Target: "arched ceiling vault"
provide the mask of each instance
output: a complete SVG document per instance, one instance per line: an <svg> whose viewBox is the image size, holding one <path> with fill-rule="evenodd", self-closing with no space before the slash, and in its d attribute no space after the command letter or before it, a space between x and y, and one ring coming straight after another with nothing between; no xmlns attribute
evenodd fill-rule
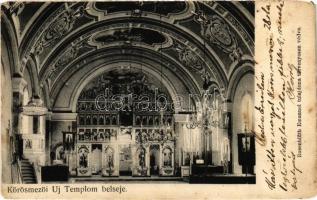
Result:
<svg viewBox="0 0 317 200"><path fill-rule="evenodd" d="M162 71L163 75L168 73L172 74L184 85L185 85L188 91L192 91L198 94L200 93L199 83L195 82L196 79L193 73L190 73L188 69L183 67L178 63L174 62L165 58L160 58L157 52L152 51L148 51L144 52L144 49L135 47L133 48L118 47L110 47L107 49L101 49L93 52L93 55L89 54L84 56L75 63L74 63L72 68L65 68L60 77L57 78L57 81L61 83L67 82L70 78L78 72L85 70L89 67L92 70L102 65L105 65L109 63L117 63L121 62L132 63L138 63L139 67L145 68L149 66L153 67L158 71ZM56 97L63 85L54 84L49 82L48 83L49 87L52 85L51 91L51 95L53 99ZM185 83L184 80L193 80L193 81Z"/></svg>
<svg viewBox="0 0 317 200"><path fill-rule="evenodd" d="M240 3L208 1L204 2L173 2L165 4L161 2L137 2L103 2L37 3L29 3L19 4L15 16L19 45L19 53L21 64L17 70L22 73L28 63L33 63L33 66L39 74L39 81L51 98L57 98L65 84L74 75L88 65L93 63L95 67L99 67L103 64L111 62L128 62L133 60L138 63L164 69L180 79L189 92L202 91L202 86L205 80L216 83L224 93L228 88L232 75L243 62L253 63L254 39L253 33L254 23L254 14L249 12L250 7Z"/></svg>

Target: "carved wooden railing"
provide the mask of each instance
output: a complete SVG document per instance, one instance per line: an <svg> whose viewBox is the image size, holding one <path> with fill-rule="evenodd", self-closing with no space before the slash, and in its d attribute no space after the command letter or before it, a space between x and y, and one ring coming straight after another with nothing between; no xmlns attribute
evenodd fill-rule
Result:
<svg viewBox="0 0 317 200"><path fill-rule="evenodd" d="M34 171L37 183L41 183L41 166L36 163L32 163L32 164Z"/></svg>

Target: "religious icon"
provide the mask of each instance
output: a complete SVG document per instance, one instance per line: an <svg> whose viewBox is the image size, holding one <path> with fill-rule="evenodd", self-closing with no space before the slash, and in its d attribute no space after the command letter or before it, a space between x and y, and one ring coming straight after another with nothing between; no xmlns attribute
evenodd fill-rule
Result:
<svg viewBox="0 0 317 200"><path fill-rule="evenodd" d="M88 114L86 117L86 125L91 125L91 118Z"/></svg>
<svg viewBox="0 0 317 200"><path fill-rule="evenodd" d="M112 118L112 125L117 125L117 118L118 117L114 116Z"/></svg>
<svg viewBox="0 0 317 200"><path fill-rule="evenodd" d="M92 132L92 134L93 140L97 141L98 139L98 134L97 129L93 129Z"/></svg>
<svg viewBox="0 0 317 200"><path fill-rule="evenodd" d="M85 124L85 120L84 116L80 116L79 119L79 123L80 125L84 125Z"/></svg>
<svg viewBox="0 0 317 200"><path fill-rule="evenodd" d="M191 161L190 154L191 153L185 152L184 152L184 164L185 166L189 166L190 164L190 159Z"/></svg>
<svg viewBox="0 0 317 200"><path fill-rule="evenodd" d="M106 116L106 122L105 123L106 125L110 125L110 117L108 116Z"/></svg>
<svg viewBox="0 0 317 200"><path fill-rule="evenodd" d="M107 129L105 131L105 139L108 140L110 139L110 131L111 130Z"/></svg>
<svg viewBox="0 0 317 200"><path fill-rule="evenodd" d="M110 168L113 168L114 166L114 150L110 147L107 148L105 154L106 152L106 166Z"/></svg>
<svg viewBox="0 0 317 200"><path fill-rule="evenodd" d="M105 116L101 115L99 117L99 125L104 125L104 117Z"/></svg>
<svg viewBox="0 0 317 200"><path fill-rule="evenodd" d="M78 140L85 140L84 131L83 129L80 129L78 135Z"/></svg>
<svg viewBox="0 0 317 200"><path fill-rule="evenodd" d="M82 168L87 168L88 166L88 154L89 152L87 148L86 147L82 147L78 150L79 160L79 167Z"/></svg>
<svg viewBox="0 0 317 200"><path fill-rule="evenodd" d="M243 152L247 152L250 151L250 137L243 137L242 140L242 150Z"/></svg>
<svg viewBox="0 0 317 200"><path fill-rule="evenodd" d="M73 150L74 148L74 133L72 132L63 132L64 148L66 150Z"/></svg>
<svg viewBox="0 0 317 200"><path fill-rule="evenodd" d="M145 168L145 149L143 148L141 148L140 147L138 156L139 160L139 166L143 168L144 166Z"/></svg>
<svg viewBox="0 0 317 200"><path fill-rule="evenodd" d="M140 116L137 116L136 119L135 124L137 125L141 125L141 121Z"/></svg>
<svg viewBox="0 0 317 200"><path fill-rule="evenodd" d="M30 139L26 139L25 142L25 149L32 149L32 141Z"/></svg>
<svg viewBox="0 0 317 200"><path fill-rule="evenodd" d="M60 146L56 148L56 160L60 160L64 162L65 158L65 152L63 146Z"/></svg>
<svg viewBox="0 0 317 200"><path fill-rule="evenodd" d="M98 121L97 123L98 119L97 121L97 116L93 116L92 120L92 124L95 125L97 125Z"/></svg>
<svg viewBox="0 0 317 200"><path fill-rule="evenodd" d="M91 130L90 129L86 129L85 136L85 140L89 140L87 141L91 140Z"/></svg>
<svg viewBox="0 0 317 200"><path fill-rule="evenodd" d="M163 165L166 166L170 166L171 168L172 164L172 150L168 147L166 147L163 151Z"/></svg>
<svg viewBox="0 0 317 200"><path fill-rule="evenodd" d="M99 129L98 136L98 140L103 140L101 141L105 140L105 138L104 131Z"/></svg>
<svg viewBox="0 0 317 200"><path fill-rule="evenodd" d="M252 135L248 133L240 133L242 134L238 134L238 161L241 166L242 164L242 172L245 173L249 173L253 174L254 170L255 160L255 142L254 135Z"/></svg>

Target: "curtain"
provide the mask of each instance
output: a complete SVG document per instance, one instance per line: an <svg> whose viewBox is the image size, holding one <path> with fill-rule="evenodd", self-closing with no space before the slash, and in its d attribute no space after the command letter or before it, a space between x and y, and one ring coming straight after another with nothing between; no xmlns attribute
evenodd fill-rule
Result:
<svg viewBox="0 0 317 200"><path fill-rule="evenodd" d="M199 152L201 148L201 132L200 128L190 129L189 129L184 125L183 127L182 125L183 141L183 151L188 152Z"/></svg>

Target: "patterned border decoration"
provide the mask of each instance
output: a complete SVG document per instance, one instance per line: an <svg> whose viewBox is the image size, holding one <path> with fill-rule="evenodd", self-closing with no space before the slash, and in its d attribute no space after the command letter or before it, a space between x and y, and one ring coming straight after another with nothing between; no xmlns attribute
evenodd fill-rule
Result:
<svg viewBox="0 0 317 200"><path fill-rule="evenodd" d="M223 18L217 15L206 15L206 14L202 12L198 12L194 18L195 21L201 25L201 36L207 38L208 42L214 44L220 48L223 52L228 53L230 58L233 62L238 61L240 60L243 54L242 50L238 47L237 39L236 38L234 33L232 33L228 25Z"/></svg>
<svg viewBox="0 0 317 200"><path fill-rule="evenodd" d="M40 38L36 44L34 48L35 54L38 55L42 53L43 49L51 46L55 44L60 39L65 35L69 33L73 28L74 23L80 18L84 15L84 8L85 7L81 6L76 9L72 9L65 6L65 12L62 13L55 21L51 23L49 27L42 33Z"/></svg>
<svg viewBox="0 0 317 200"><path fill-rule="evenodd" d="M66 7L65 5L60 7L57 10L51 14L42 24L44 24L44 26L41 26L37 31L38 34L34 34L38 36L39 37L33 37L31 41L28 44L24 51L22 56L24 57L28 57L31 52L33 52L32 50L38 41L40 41L40 39L42 36L42 35L55 20L63 14L66 10L65 7ZM68 3L71 5L68 5L68 9L72 8L75 4L73 3Z"/></svg>
<svg viewBox="0 0 317 200"><path fill-rule="evenodd" d="M165 28L160 28L156 26L148 24L143 24L139 27L154 30L159 30L165 35L170 35L167 38L173 37L173 39L168 39L168 42L162 47L166 48L173 44L177 43L176 46L183 42L182 47L177 49L175 49L177 54L179 54L179 60L188 67L192 67L192 62L195 62L197 64L194 71L203 78L210 79L212 76L208 70L198 63L202 63L203 52L196 48L189 48L195 46L189 43L186 39L179 36ZM116 28L130 28L128 23L121 23L119 24L115 24L101 27L84 34L81 38L81 40L87 40L88 44L92 45L90 41L91 41L91 36L99 32ZM58 58L71 61L76 59L79 55L75 49L71 49L78 46L73 44L68 47L67 54L66 58L59 58L62 56L62 52L56 59ZM55 64L44 77L52 79L56 78L58 76L56 73L60 68ZM131 23L130 27L137 27L140 25L137 23ZM186 46L187 50L191 49L190 51L186 51L187 55L182 49ZM64 65L65 68L67 66L66 61ZM197 55L197 57L192 57L192 55ZM57 61L51 63L57 63ZM211 65L210 63L207 65Z"/></svg>
<svg viewBox="0 0 317 200"><path fill-rule="evenodd" d="M248 46L253 53L254 51L254 42L253 40L247 33L244 29L239 23L233 15L229 12L222 6L218 3L213 1L206 1L203 3L209 7L209 8L214 10L215 11L221 16L228 21L231 26L236 29L248 45Z"/></svg>

